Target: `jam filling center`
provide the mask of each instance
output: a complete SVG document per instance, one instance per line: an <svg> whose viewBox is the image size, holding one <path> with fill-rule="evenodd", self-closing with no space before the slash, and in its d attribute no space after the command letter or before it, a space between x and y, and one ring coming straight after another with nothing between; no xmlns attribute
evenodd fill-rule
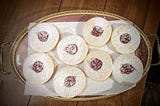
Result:
<svg viewBox="0 0 160 106"><path fill-rule="evenodd" d="M75 44L68 44L65 48L64 50L71 55L73 55L77 53L78 49L77 45Z"/></svg>
<svg viewBox="0 0 160 106"><path fill-rule="evenodd" d="M76 81L76 77L74 76L67 76L64 81L64 85L67 87L71 87L75 85Z"/></svg>
<svg viewBox="0 0 160 106"><path fill-rule="evenodd" d="M121 43L126 44L131 41L131 36L127 33L125 33L121 35L120 38Z"/></svg>
<svg viewBox="0 0 160 106"><path fill-rule="evenodd" d="M97 71L102 67L102 63L103 64L101 60L97 58L93 59L90 63L90 66L93 70Z"/></svg>
<svg viewBox="0 0 160 106"><path fill-rule="evenodd" d="M135 68L130 64L126 63L127 64L123 64L120 69L121 73L124 74L129 74L133 72L134 70L135 72Z"/></svg>
<svg viewBox="0 0 160 106"><path fill-rule="evenodd" d="M44 66L42 62L40 61L36 61L32 66L32 70L33 70L37 73L41 72L43 70Z"/></svg>
<svg viewBox="0 0 160 106"><path fill-rule="evenodd" d="M45 31L41 31L37 32L38 39L42 42L46 42L48 39L49 34Z"/></svg>
<svg viewBox="0 0 160 106"><path fill-rule="evenodd" d="M102 35L103 31L104 31L102 27L98 26L94 26L92 31L91 34L96 37L98 37Z"/></svg>

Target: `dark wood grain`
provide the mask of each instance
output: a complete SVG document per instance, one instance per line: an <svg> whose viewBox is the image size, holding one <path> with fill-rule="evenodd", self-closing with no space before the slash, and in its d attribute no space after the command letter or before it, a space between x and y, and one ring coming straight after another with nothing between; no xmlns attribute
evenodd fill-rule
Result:
<svg viewBox="0 0 160 106"><path fill-rule="evenodd" d="M60 6L60 11L69 10L73 10L77 9L75 10L79 9L94 10L102 10L100 11L104 10L105 4L106 4L106 0L100 0L102 1L96 0L78 0L80 1L76 0L62 0L61 7Z"/></svg>
<svg viewBox="0 0 160 106"><path fill-rule="evenodd" d="M156 34L158 29L158 25L160 24L160 14L156 12L159 12L160 8L159 3L160 5L160 0L151 0L150 4L146 18L144 28L144 32L147 34Z"/></svg>
<svg viewBox="0 0 160 106"><path fill-rule="evenodd" d="M158 12L160 9L159 5L160 3L158 0L16 0L18 1L0 0L0 14L1 12L0 19L0 43L8 41L13 41L23 28L28 26L29 23L34 21L39 18L47 15L53 13L61 11L70 10L84 9L97 10L105 11L115 13L123 16L129 19L140 27L146 34L152 33L156 33L160 19L160 15ZM141 100L145 84L146 76L138 83L136 87L128 91L116 96L109 98L100 100L81 102L64 102L51 99L50 98L33 96L32 97L23 95L24 91L24 86L20 84L18 80L15 77L12 68L8 66L9 60L8 54L10 49L8 46L5 51L7 54L3 57L5 57L5 70L12 71L12 74L8 76L0 75L0 81L3 80L3 84L0 89L0 105L32 105L30 106L39 105L50 105L59 106L57 105L79 106L83 105L88 106L95 106L99 105L106 106L136 106L140 105ZM153 46L155 40L154 38L150 38Z"/></svg>
<svg viewBox="0 0 160 106"><path fill-rule="evenodd" d="M76 106L77 104L76 100L75 102L65 101L60 101L45 97L40 97L32 96L32 97L29 103L29 106L36 106L34 105L38 106L36 105L41 106L46 106L50 105L59 106Z"/></svg>
<svg viewBox="0 0 160 106"><path fill-rule="evenodd" d="M150 4L150 0L117 0L119 1L115 0L108 0L105 8L105 11L107 11L118 14L127 18L133 22L137 25L142 29L143 29L145 22L145 21L148 11Z"/></svg>
<svg viewBox="0 0 160 106"><path fill-rule="evenodd" d="M1 28L0 35L1 41L13 41L18 34L21 30L29 25L29 23L34 21L37 19L50 14L53 13L57 12L59 8L61 1L62 0L54 0L56 1L50 0L47 1L43 0L33 0L35 1L27 0L18 0L15 2L16 1L5 0L1 0L0 7L0 14L1 12L0 21L0 30Z"/></svg>

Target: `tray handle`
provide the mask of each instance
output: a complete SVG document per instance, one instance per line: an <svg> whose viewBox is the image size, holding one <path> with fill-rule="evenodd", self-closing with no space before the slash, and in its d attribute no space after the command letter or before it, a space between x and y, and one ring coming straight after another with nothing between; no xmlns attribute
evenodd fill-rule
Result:
<svg viewBox="0 0 160 106"><path fill-rule="evenodd" d="M148 36L156 38L155 39L155 41L154 46L156 43L157 48L155 49L157 49L158 57L158 62L156 63L151 64L151 66L156 66L160 65L160 44L158 36L155 34L149 34Z"/></svg>
<svg viewBox="0 0 160 106"><path fill-rule="evenodd" d="M5 42L1 44L0 49L0 69L1 71L0 72L4 75L8 75L12 73L10 72L5 71L3 61L4 61L3 56L4 58L4 53L3 52L5 51L3 51L5 47L5 46L10 45L13 43L11 42Z"/></svg>

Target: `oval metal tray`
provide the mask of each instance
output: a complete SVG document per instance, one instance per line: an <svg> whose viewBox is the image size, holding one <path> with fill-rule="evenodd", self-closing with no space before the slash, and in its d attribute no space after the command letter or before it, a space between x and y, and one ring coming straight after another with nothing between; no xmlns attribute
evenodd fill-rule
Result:
<svg viewBox="0 0 160 106"><path fill-rule="evenodd" d="M82 21L84 22L91 18L96 16L103 17L104 17L110 21L111 20L124 20L129 21L129 20L121 16L114 14L106 12L89 10L77 10L73 11L68 11L56 13L43 17L35 21L35 23L48 22L68 22L73 21L71 22L78 21ZM24 59L27 55L27 34L28 32L27 27L20 32L17 37L13 43L10 52L10 61L16 75L16 76L21 83L24 84L25 84L25 79L23 75L22 65L18 65L16 59L19 58L22 63L23 63ZM135 54L139 56L139 57L142 61L144 66L144 72L143 76L146 74L150 66L151 60L151 46L149 41L147 37L140 28L138 28L134 23L133 26L137 28L137 29L140 33L142 40L141 38L141 43L139 47L136 51ZM111 97L115 95L96 95L94 96L80 96L75 98L65 99L67 98L57 97L52 97L52 98L60 100L79 101L94 100ZM21 54L20 57L16 57L18 55L16 54Z"/></svg>

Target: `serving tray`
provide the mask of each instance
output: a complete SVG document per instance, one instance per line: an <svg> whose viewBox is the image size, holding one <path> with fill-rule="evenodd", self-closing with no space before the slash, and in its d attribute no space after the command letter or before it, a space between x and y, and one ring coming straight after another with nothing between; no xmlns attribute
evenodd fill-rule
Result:
<svg viewBox="0 0 160 106"><path fill-rule="evenodd" d="M106 12L89 10L77 10L73 11L68 11L56 13L46 16L36 20L34 23L51 22L76 22L78 21L85 22L89 19L93 17L103 17L110 21L117 20L124 20L129 21L129 20L121 16L114 14ZM23 64L24 60L27 56L28 40L28 26L25 26L27 27L20 32L17 37L14 41L11 48L10 52L10 56L11 64L14 70L14 72L19 81L23 84L25 84L25 79L23 75L23 69L22 71ZM139 32L141 37L141 41L140 45L136 51L135 52L136 55L140 58L142 62L144 67L144 71L143 76L146 74L150 66L151 60L151 51L152 49L149 41L147 37L141 29L139 28L133 23L133 25ZM60 97L52 97L52 98L61 100L78 101L90 100L94 100L111 97L115 95L94 95L92 96L80 96L73 98L68 99Z"/></svg>

